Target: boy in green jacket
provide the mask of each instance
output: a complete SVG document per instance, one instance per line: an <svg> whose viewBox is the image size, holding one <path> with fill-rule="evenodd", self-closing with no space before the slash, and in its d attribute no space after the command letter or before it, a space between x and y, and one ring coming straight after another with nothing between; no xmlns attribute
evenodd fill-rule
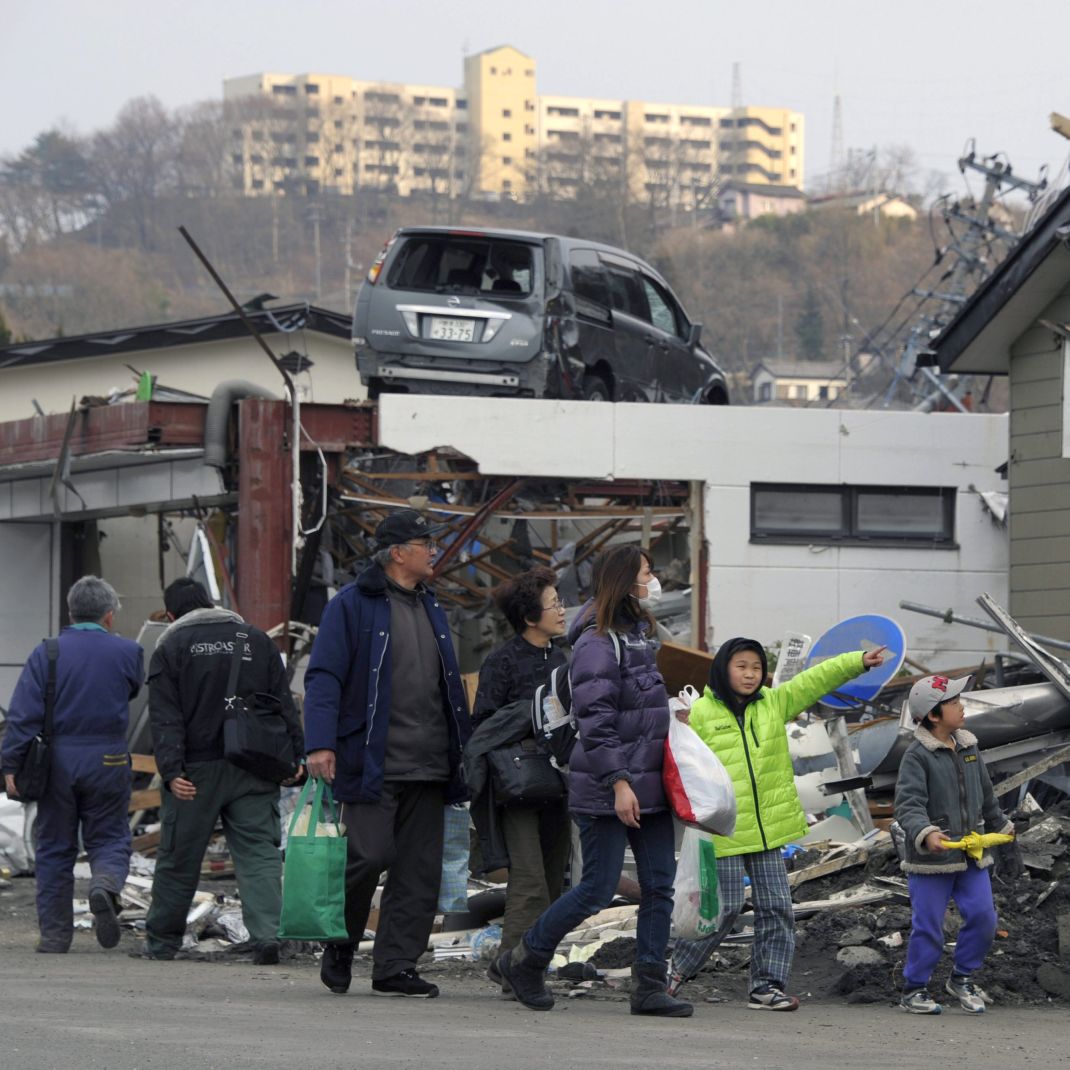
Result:
<svg viewBox="0 0 1070 1070"><path fill-rule="evenodd" d="M714 836L718 865L718 885L724 915L718 931L700 940L676 942L668 991L674 994L685 981L693 978L732 927L744 903L744 874L750 876L754 917L754 938L750 968L750 1008L793 1012L800 1001L785 992L794 952L794 919L790 888L780 847L805 835L808 825L795 787L785 725L824 696L863 672L883 664L883 649L846 653L814 665L778 688L764 688L767 666L764 648L755 640L734 637L718 649L703 696L690 707L689 724L716 754L731 776L737 800L737 821L733 837Z"/></svg>

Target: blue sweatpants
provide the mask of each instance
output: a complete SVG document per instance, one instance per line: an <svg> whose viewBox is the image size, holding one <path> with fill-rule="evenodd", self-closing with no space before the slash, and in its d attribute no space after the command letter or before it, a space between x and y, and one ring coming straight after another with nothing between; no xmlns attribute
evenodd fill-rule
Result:
<svg viewBox="0 0 1070 1070"><path fill-rule="evenodd" d="M67 950L73 937L73 869L79 849L79 832L89 859L92 874L90 888L118 893L127 878L131 848L128 810L131 788L131 771L125 738L109 739L55 736L48 788L37 809L36 900L41 941L53 950Z"/></svg>
<svg viewBox="0 0 1070 1070"><path fill-rule="evenodd" d="M904 969L904 986L906 990L927 986L943 951L944 939L943 924L948 902L954 899L962 920L954 951L953 973L968 976L980 967L993 942L997 926L997 916L993 902L989 869L980 869L971 860L962 872L907 875L912 909L912 927Z"/></svg>

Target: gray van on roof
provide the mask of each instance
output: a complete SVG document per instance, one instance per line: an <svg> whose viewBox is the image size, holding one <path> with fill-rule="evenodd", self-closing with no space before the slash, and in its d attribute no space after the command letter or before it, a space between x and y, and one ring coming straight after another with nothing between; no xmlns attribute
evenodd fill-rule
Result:
<svg viewBox="0 0 1070 1070"><path fill-rule="evenodd" d="M578 238L508 230L410 227L399 229L385 245L358 294L352 327L358 372L373 399L385 392L401 392L626 401L728 404L725 374L700 342L701 326L691 322L665 280L648 264L624 250Z"/></svg>

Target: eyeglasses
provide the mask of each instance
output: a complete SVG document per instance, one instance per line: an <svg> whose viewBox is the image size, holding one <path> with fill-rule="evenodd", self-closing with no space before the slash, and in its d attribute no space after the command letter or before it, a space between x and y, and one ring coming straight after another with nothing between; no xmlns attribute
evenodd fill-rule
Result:
<svg viewBox="0 0 1070 1070"><path fill-rule="evenodd" d="M558 598L548 605L540 607L544 613L551 610L556 611L561 611L566 608L564 603Z"/></svg>
<svg viewBox="0 0 1070 1070"><path fill-rule="evenodd" d="M438 549L438 543L434 540L410 540L402 545L415 546L424 549L430 553L435 553Z"/></svg>

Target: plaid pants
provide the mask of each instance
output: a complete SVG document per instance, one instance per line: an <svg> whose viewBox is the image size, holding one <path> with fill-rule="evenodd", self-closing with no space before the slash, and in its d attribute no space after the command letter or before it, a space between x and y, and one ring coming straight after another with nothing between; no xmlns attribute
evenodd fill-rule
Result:
<svg viewBox="0 0 1070 1070"><path fill-rule="evenodd" d="M732 927L744 904L744 874L750 875L754 922L754 938L750 966L750 990L770 982L781 990L786 987L794 953L795 940L793 906L786 868L779 848L761 852L718 858L718 891L723 913L721 925L715 933L698 941L676 940L670 971L687 981L695 976Z"/></svg>

